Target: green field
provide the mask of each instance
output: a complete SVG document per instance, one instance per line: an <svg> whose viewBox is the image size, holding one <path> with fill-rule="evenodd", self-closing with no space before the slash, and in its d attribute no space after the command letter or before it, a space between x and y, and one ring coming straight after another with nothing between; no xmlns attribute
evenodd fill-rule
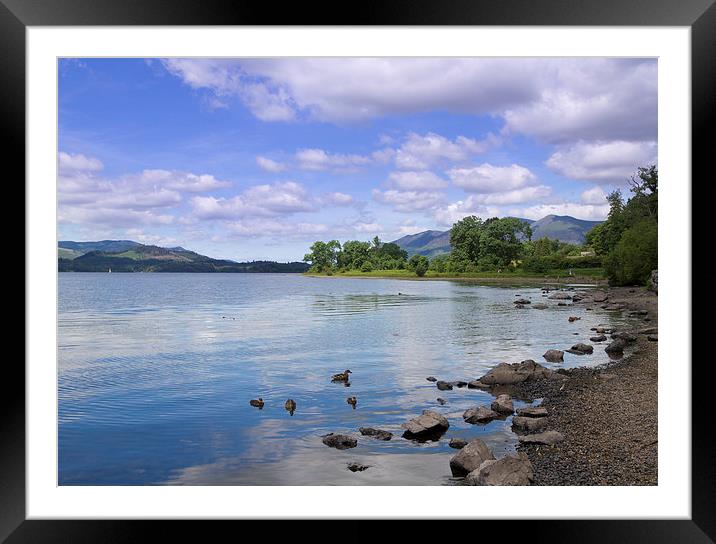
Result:
<svg viewBox="0 0 716 544"><path fill-rule="evenodd" d="M330 274L309 272L305 274L309 276L332 277L349 277L388 278L418 280L433 279L467 279L482 280L492 282L559 282L572 283L577 282L600 283L605 281L604 268L585 268L583 269L573 269L573 275L569 276L564 270L552 270L547 273L532 273L520 270L500 273L492 272L456 273L440 273L429 270L424 277L420 278L413 271L407 270L376 270L368 272L357 270L334 272Z"/></svg>

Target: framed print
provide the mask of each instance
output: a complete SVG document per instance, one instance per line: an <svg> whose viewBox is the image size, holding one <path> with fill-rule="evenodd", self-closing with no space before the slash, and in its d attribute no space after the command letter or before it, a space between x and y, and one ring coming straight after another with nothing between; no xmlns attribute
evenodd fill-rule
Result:
<svg viewBox="0 0 716 544"><path fill-rule="evenodd" d="M352 18L313 6L290 6L282 13L256 3L146 3L3 1L0 11L7 155L26 182L26 367L8 378L18 395L4 398L0 534L10 542L65 540L133 540L146 537L144 519L309 519L358 520L540 520L539 524L512 524L509 531L564 540L712 541L715 476L704 426L707 380L691 357L692 180L705 174L713 107L716 10L711 2L653 3L521 2L384 2Z"/></svg>

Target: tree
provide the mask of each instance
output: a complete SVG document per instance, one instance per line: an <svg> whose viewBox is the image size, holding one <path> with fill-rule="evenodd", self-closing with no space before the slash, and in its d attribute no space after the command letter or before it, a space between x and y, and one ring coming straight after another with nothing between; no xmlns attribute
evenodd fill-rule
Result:
<svg viewBox="0 0 716 544"><path fill-rule="evenodd" d="M655 218L644 218L633 226L625 230L620 240L614 249L609 254L605 260L605 268L611 285L645 285L650 276L652 270L656 269L658 265L658 225Z"/></svg>
<svg viewBox="0 0 716 544"><path fill-rule="evenodd" d="M310 252L304 256L303 261L312 263L311 270L322 272L331 270L337 265L338 259L338 254L341 248L340 244L336 239L329 242L316 241L310 248Z"/></svg>
<svg viewBox="0 0 716 544"><path fill-rule="evenodd" d="M429 267L429 261L426 256L416 254L411 257L409 261L409 265L412 270L415 271L416 275L420 277L424 276L427 271Z"/></svg>
<svg viewBox="0 0 716 544"><path fill-rule="evenodd" d="M476 262L480 257L480 240L483 223L481 218L474 216L468 216L456 222L451 229L450 238L450 242L455 259Z"/></svg>

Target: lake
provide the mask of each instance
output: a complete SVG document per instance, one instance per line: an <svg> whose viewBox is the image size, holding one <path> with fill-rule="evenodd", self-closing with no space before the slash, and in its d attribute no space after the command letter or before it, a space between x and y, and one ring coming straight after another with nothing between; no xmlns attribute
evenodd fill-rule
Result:
<svg viewBox="0 0 716 544"><path fill-rule="evenodd" d="M483 425L468 425L460 417L466 408L493 401L489 392L468 388L440 391L426 377L468 381L478 378L499 362L517 362L530 358L551 368L602 364L609 360L599 345L592 356L566 354L564 363L551 365L540 357L549 348L565 349L580 341L586 342L596 324L619 325L620 315L597 308L561 306L542 297L540 287L491 287L463 281L416 281L356 278L317 278L291 274L125 274L59 273L59 475L59 485L453 485L448 460L458 451L447 447L450 437L482 438L498 457L516 446L510 418ZM401 438L400 424L426 409L438 410L450 420L450 429L439 442L417 443ZM332 431L358 437L358 447L341 451L322 445L321 436ZM395 438L386 442L358 435L359 426L391 430ZM548 310L515 309L516 295L551 304ZM332 374L351 369L350 387L330 381ZM350 472L346 464L356 461L371 466L363 472ZM292 417L283 407L289 397L298 403ZM248 403L259 396L267 403L261 411ZM357 396L356 409L346 403L347 396ZM449 401L444 407L435 402L438 396ZM568 324L570 314L583 319Z"/></svg>

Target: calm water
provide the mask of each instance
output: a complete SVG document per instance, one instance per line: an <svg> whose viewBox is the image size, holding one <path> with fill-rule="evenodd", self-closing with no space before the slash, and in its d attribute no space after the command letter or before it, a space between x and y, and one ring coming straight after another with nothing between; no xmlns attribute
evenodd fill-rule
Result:
<svg viewBox="0 0 716 544"><path fill-rule="evenodd" d="M464 282L333 278L309 278L298 275L262 274L59 274L59 484L64 485L143 485L150 484L227 485L450 485L449 458L457 452L447 446L450 437L482 437L498 456L515 448L516 438L510 429L511 418L483 426L464 423L460 414L470 406L491 403L492 396L480 390L439 391L425 377L468 381L479 377L495 364L532 358L548 366L593 365L608 362L602 347L586 357L566 354L564 364L550 365L540 358L547 348L566 349L578 341L588 341L591 326L620 323L620 316L603 310L585 311L584 306L552 307L546 311L514 309L515 294L544 302L539 288L483 287ZM400 424L427 408L446 414L451 427L441 441L419 444L400 438ZM357 435L359 446L342 452L322 445L320 436L331 431ZM361 425L387 429L396 435L389 443L358 435ZM330 381L330 375L348 368L353 371L350 388ZM345 466L354 460L372 466L367 471L352 473ZM286 398L295 398L298 408L292 417L283 408ZM261 396L267 403L262 411L249 406L249 400ZM354 394L359 400L355 411L345 401ZM569 324L568 315L580 315L582 320ZM437 396L449 400L446 406L437 405Z"/></svg>

